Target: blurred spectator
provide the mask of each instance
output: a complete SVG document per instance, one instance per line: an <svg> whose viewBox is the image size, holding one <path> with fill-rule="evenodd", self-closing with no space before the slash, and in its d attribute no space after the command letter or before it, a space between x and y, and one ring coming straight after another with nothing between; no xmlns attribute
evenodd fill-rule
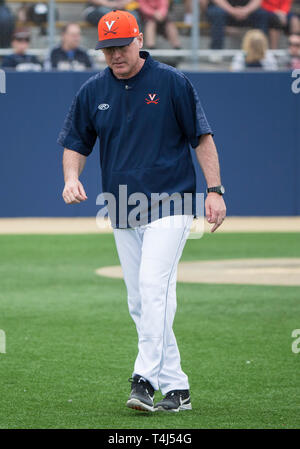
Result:
<svg viewBox="0 0 300 449"><path fill-rule="evenodd" d="M287 55L281 62L282 67L289 70L300 69L300 34L292 34L289 36L288 43L288 53Z"/></svg>
<svg viewBox="0 0 300 449"><path fill-rule="evenodd" d="M274 49L278 48L278 43L281 29L288 34L300 33L300 23L299 19L297 15L291 12L292 0L262 0L262 8L267 11L268 17L268 21L270 41L270 47Z"/></svg>
<svg viewBox="0 0 300 449"><path fill-rule="evenodd" d="M57 70L70 70L81 71L92 68L93 66L92 62L85 50L79 47L81 38L81 30L79 25L75 23L68 23L62 30L61 44L53 49L52 50L49 57L45 62L44 66L46 70L56 69Z"/></svg>
<svg viewBox="0 0 300 449"><path fill-rule="evenodd" d="M138 1L134 0L89 0L87 7L83 13L85 20L94 26L97 26L99 21L102 16L111 11L115 9L122 10L126 10L135 16L140 28L140 16L138 11L139 5Z"/></svg>
<svg viewBox="0 0 300 449"><path fill-rule="evenodd" d="M14 17L11 11L5 4L5 0L0 0L0 48L6 48L10 47L10 46L15 25Z"/></svg>
<svg viewBox="0 0 300 449"><path fill-rule="evenodd" d="M14 35L11 44L13 49L13 53L4 57L2 63L2 68L9 69L13 69L19 71L27 71L31 70L35 71L39 71L42 69L42 65L37 58L37 57L28 53L27 54L30 42L30 32L27 30L18 30Z"/></svg>
<svg viewBox="0 0 300 449"><path fill-rule="evenodd" d="M173 48L177 49L181 48L178 31L173 21L171 21L169 13L169 0L139 0L140 11L144 25L145 45L149 50L155 48L156 40L156 33L162 31L164 32L168 40Z"/></svg>
<svg viewBox="0 0 300 449"><path fill-rule="evenodd" d="M213 49L219 49L223 48L224 40L224 34L225 26L240 27L248 26L262 30L266 35L268 30L268 16L266 11L261 8L261 0L211 0L211 1L207 9L207 15L208 19L211 24L211 32L212 36L211 47Z"/></svg>
<svg viewBox="0 0 300 449"><path fill-rule="evenodd" d="M263 32L259 30L249 30L245 35L243 39L242 46L243 52L237 53L233 59L231 66L231 70L235 71L239 71L248 69L277 70L278 68L277 62L275 57L268 50L268 43L267 38Z"/></svg>
<svg viewBox="0 0 300 449"><path fill-rule="evenodd" d="M17 11L17 19L19 23L33 22L37 26L40 28L40 35L47 35L48 9L48 4L40 2L38 3L26 3L20 6ZM58 20L59 18L58 10L56 7L55 12L55 19Z"/></svg>
<svg viewBox="0 0 300 449"><path fill-rule="evenodd" d="M184 0L184 12L185 10L184 19L184 23L188 25L192 25L193 19L193 5L192 7L193 0ZM208 0L199 0L200 10L200 14L204 15L206 11L208 4Z"/></svg>

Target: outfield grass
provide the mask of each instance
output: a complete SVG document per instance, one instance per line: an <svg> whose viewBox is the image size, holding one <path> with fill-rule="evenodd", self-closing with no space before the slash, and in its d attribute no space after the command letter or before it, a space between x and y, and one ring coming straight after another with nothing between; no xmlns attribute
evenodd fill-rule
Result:
<svg viewBox="0 0 300 449"><path fill-rule="evenodd" d="M6 332L7 354L0 354L0 428L291 428L300 428L300 396L299 386L300 354L291 352L292 330L300 327L300 287L191 284L178 284L178 308L174 327L182 357L182 365L190 379L193 410L176 414L147 414L128 409L125 405L131 385L126 381L130 377L137 350L136 332L127 309L124 281L98 277L94 273L95 268L119 263L112 235L63 235L43 236L1 235L0 240L0 328ZM182 260L239 258L250 257L300 257L300 234L220 234L187 241Z"/></svg>

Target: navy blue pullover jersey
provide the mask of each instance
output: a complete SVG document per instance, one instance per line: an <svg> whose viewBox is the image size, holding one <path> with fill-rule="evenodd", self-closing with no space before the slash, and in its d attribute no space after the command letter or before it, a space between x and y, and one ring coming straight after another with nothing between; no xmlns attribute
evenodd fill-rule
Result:
<svg viewBox="0 0 300 449"><path fill-rule="evenodd" d="M102 190L115 196L117 209L115 217L110 216L113 227L120 228L131 227L128 220L128 214L138 203L128 205L125 215L118 212L121 200L127 202L130 195L140 191L150 201L146 213L146 222L152 221L151 208L151 194L178 193L183 202L184 193L189 193L193 197L192 206L192 214L196 216L195 204L196 190L196 180L195 171L190 152L190 144L194 149L199 143L199 137L204 134L212 134L211 130L194 87L185 75L172 67L152 59L148 52L141 51L140 55L145 61L140 71L134 76L128 79L117 79L109 67L92 77L81 87L72 104L57 142L64 147L86 156L90 154L98 136L100 143L100 158L102 173ZM120 185L126 186L126 198L120 192ZM177 214L171 203L170 215ZM158 219L163 216L160 202Z"/></svg>

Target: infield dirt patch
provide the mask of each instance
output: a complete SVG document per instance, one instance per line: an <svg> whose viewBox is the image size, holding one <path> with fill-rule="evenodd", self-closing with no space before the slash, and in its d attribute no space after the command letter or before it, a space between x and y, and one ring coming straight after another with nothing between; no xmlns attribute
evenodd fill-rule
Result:
<svg viewBox="0 0 300 449"><path fill-rule="evenodd" d="M267 285L300 286L300 258L264 258L262 259L236 259L212 261L202 261L180 262L178 266L178 272L177 279L179 282L200 283L227 284L244 284ZM101 276L116 278L123 278L122 270L121 266L108 266L96 270L96 273Z"/></svg>

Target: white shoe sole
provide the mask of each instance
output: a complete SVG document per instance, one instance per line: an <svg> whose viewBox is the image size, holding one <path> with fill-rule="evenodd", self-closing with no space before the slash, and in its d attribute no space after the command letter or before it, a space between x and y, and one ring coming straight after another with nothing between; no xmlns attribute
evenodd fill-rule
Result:
<svg viewBox="0 0 300 449"><path fill-rule="evenodd" d="M189 404L184 404L180 406L176 409L168 409L161 406L159 406L155 408L156 411L173 412L177 412L185 410L192 410L192 406L190 402Z"/></svg>
<svg viewBox="0 0 300 449"><path fill-rule="evenodd" d="M155 410L153 406L148 406L150 405L145 404L139 400L135 398L132 398L128 400L126 404L129 408L141 411L147 411L154 412Z"/></svg>

